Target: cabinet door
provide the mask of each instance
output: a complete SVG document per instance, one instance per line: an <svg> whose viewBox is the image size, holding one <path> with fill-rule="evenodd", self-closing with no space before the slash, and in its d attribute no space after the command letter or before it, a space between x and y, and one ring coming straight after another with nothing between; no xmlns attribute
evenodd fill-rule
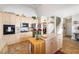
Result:
<svg viewBox="0 0 79 59"><path fill-rule="evenodd" d="M46 53L48 54L52 53L57 50L57 43L56 38L54 38L47 40L45 43Z"/></svg>
<svg viewBox="0 0 79 59"><path fill-rule="evenodd" d="M6 13L3 13L2 16L2 23L5 24L9 24L10 22L10 14Z"/></svg>

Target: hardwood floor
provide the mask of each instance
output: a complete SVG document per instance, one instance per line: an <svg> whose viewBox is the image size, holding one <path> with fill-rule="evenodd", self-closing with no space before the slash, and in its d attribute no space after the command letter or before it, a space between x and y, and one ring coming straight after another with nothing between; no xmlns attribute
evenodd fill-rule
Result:
<svg viewBox="0 0 79 59"><path fill-rule="evenodd" d="M63 46L61 50L62 51L65 53L70 54L79 54L79 41L73 40L72 39L68 37L64 37L63 44Z"/></svg>
<svg viewBox="0 0 79 59"><path fill-rule="evenodd" d="M68 37L64 37L63 43L63 47L61 49L62 52L68 54L79 54L79 41L73 40L72 40ZM27 41L28 40L24 41L14 44L10 45L8 45L8 53L11 54L29 54L29 49L28 51L29 47L28 49L29 44L28 46L29 42Z"/></svg>
<svg viewBox="0 0 79 59"><path fill-rule="evenodd" d="M8 46L8 53L11 54L29 54L29 46L28 48L29 44L28 46L29 42L27 41L23 41L15 44L9 45Z"/></svg>

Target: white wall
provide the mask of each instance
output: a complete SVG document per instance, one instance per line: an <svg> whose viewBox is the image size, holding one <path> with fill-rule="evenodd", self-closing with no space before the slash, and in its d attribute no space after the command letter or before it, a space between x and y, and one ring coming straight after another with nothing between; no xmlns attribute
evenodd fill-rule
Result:
<svg viewBox="0 0 79 59"><path fill-rule="evenodd" d="M61 21L59 25L58 26L57 28L56 26L56 34L57 38L56 36L57 39L58 49L62 48L63 40L63 18L61 18Z"/></svg>
<svg viewBox="0 0 79 59"><path fill-rule="evenodd" d="M5 5L0 5L0 11L2 11L13 12L17 14L22 15L24 14L26 16L37 16L35 9L28 6L29 5L24 5L18 4L20 5L16 4L7 4L9 5L3 4Z"/></svg>

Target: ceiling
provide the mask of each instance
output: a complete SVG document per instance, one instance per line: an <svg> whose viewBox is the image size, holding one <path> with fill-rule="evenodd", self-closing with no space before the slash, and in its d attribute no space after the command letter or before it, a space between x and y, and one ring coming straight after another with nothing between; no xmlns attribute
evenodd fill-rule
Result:
<svg viewBox="0 0 79 59"><path fill-rule="evenodd" d="M79 5L77 4L27 4L24 6L28 6L34 8L38 8L44 6L48 6L54 8L52 9L57 8L64 8L74 6Z"/></svg>
<svg viewBox="0 0 79 59"><path fill-rule="evenodd" d="M42 6L48 6L54 8L58 8L62 7L63 8L71 6L74 6L78 4L0 4L0 6L1 8L11 6L15 6L13 5L18 6L25 6L23 7L27 6L33 8L38 8Z"/></svg>
<svg viewBox="0 0 79 59"><path fill-rule="evenodd" d="M65 14L68 15L69 13L72 14L72 13L78 13L79 11L78 7L79 7L79 4L0 4L0 10L6 9L5 8L15 7L16 6L17 8L20 8L23 7L23 9L25 9L26 11L27 7L29 7L34 9L38 15L45 15L46 16L47 13L47 16L49 15L50 16L54 14L60 15L61 14L61 15L65 15ZM72 10L72 9L74 9ZM71 11L73 11L71 12ZM75 10L76 10L76 11ZM68 12L68 13L67 12Z"/></svg>
<svg viewBox="0 0 79 59"><path fill-rule="evenodd" d="M6 7L13 6L18 6L27 7L25 6L36 9L40 7L48 7L46 8L50 7L54 9L52 10L57 10L61 8L62 9L63 8L67 8L68 7L78 5L76 4L0 4L0 9L2 9Z"/></svg>
<svg viewBox="0 0 79 59"><path fill-rule="evenodd" d="M41 4L28 4L24 5L27 6L31 7L35 9L40 7L41 6L43 5Z"/></svg>
<svg viewBox="0 0 79 59"><path fill-rule="evenodd" d="M0 8L3 8L13 6L17 6L28 7L36 9L37 8L41 6L40 4L0 4Z"/></svg>

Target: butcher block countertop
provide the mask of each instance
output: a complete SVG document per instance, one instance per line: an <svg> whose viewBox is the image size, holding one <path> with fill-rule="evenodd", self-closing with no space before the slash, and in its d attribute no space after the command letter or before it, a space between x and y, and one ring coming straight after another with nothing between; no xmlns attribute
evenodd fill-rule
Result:
<svg viewBox="0 0 79 59"><path fill-rule="evenodd" d="M28 39L33 45L38 44L41 42L44 42L44 40L38 39L40 40L36 40L35 38L30 38Z"/></svg>
<svg viewBox="0 0 79 59"><path fill-rule="evenodd" d="M39 38L37 41L36 38L30 38L28 39L31 44L31 53L34 54L44 54L45 52L45 41Z"/></svg>

